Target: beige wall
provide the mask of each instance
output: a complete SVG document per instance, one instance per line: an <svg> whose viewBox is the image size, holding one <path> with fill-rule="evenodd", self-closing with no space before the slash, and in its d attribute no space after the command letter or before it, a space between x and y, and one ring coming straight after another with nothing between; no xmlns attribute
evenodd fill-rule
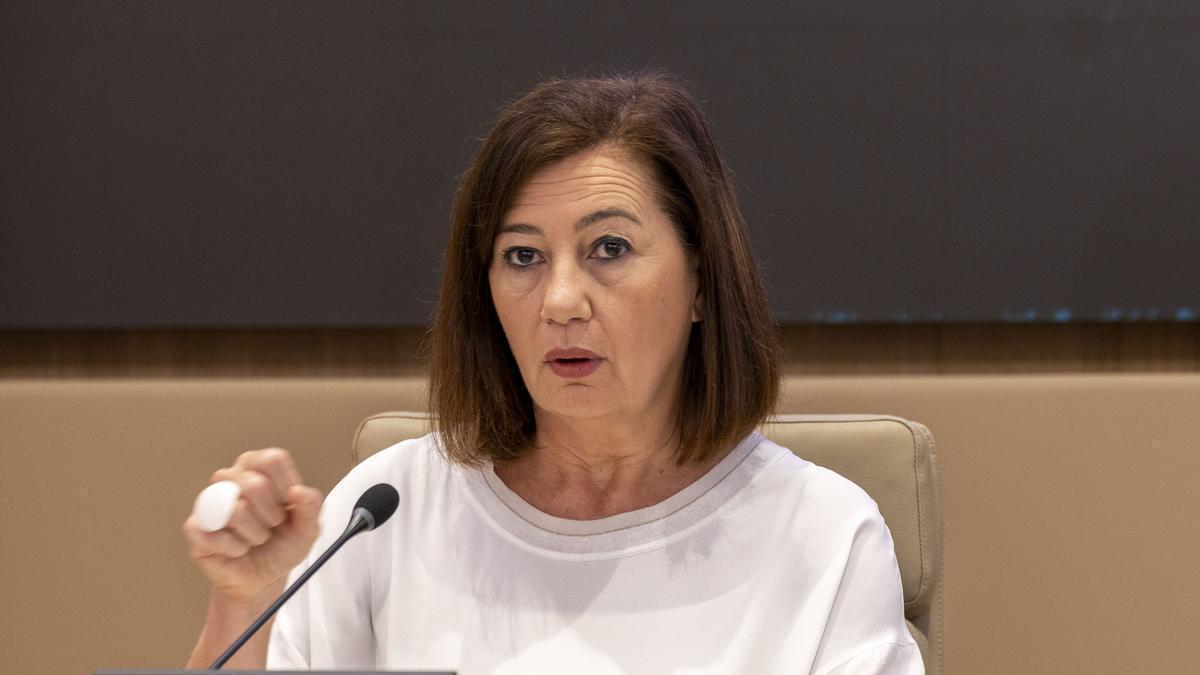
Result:
<svg viewBox="0 0 1200 675"><path fill-rule="evenodd" d="M1200 564L1200 530L1195 521L1200 509L1200 442L1193 426L1200 417L1200 375L983 376L820 378L792 380L789 402L811 412L883 410L928 423L935 435L943 468L946 572L945 647L947 673L1200 673L1200 653L1187 647L1200 623L1200 586L1194 579Z"/></svg>
<svg viewBox="0 0 1200 675"><path fill-rule="evenodd" d="M1200 510L1200 445L1192 429L1200 413L1200 377L1192 357L1196 331L1189 329L1157 341L1143 336L1107 352L1087 338L1062 333L1028 356L976 360L974 370L1013 374L883 375L793 375L788 381L785 412L887 412L926 422L934 431L943 468L946 546L946 663L949 674L1200 672L1200 655L1186 647L1200 622L1200 588L1191 577L1200 566L1200 533L1193 521ZM387 357L396 341L349 336L368 359L320 338L309 348L288 337L271 353L257 338L214 334L170 339L131 335L119 339L160 350L157 354L116 353L83 338L23 342L23 352L0 355L11 376L0 380L0 507L5 515L0 547L0 673L85 673L104 666L180 666L202 620L205 589L186 557L177 528L210 471L244 449L276 444L295 450L310 481L326 489L349 467L348 444L358 419L378 410L412 407L420 400L420 378L334 378L337 371L398 363L419 374L411 356ZM841 358L879 370L969 370L940 355L986 352L984 347L891 344L896 335L862 333L843 346L826 333L791 330L789 347L836 371ZM1143 356L1176 373L1020 373L1018 363L1024 357L1027 370L1128 370ZM273 377L198 377L208 370L254 374L266 353L275 354ZM281 377L281 371L302 370L306 357L324 378ZM98 363L123 377L71 379L67 373L95 373ZM19 364L46 368L40 377L11 377ZM159 367L188 377L128 378ZM214 341L226 340L227 354L203 355ZM994 340L992 349L1004 355L1004 340Z"/></svg>

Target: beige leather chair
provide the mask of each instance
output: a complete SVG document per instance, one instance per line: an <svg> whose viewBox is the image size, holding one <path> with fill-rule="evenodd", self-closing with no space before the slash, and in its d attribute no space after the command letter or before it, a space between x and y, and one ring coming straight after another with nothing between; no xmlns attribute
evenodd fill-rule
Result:
<svg viewBox="0 0 1200 675"><path fill-rule="evenodd" d="M831 469L855 482L874 498L893 535L905 596L905 613L909 629L920 646L928 675L943 675L942 606L942 521L939 476L932 435L924 425L896 417L881 415L783 415L775 418L761 429L766 436L808 460ZM425 413L389 412L371 416L362 422L354 438L353 450L355 462L400 441L426 434L429 428Z"/></svg>

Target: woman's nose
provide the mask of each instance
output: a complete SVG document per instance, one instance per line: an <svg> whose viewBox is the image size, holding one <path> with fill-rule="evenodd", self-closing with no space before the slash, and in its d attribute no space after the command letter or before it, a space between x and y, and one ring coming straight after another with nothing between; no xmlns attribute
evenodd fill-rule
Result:
<svg viewBox="0 0 1200 675"><path fill-rule="evenodd" d="M551 264L545 287L541 313L541 317L544 321L565 325L574 320L588 321L591 317L591 308L588 296L586 272L572 262Z"/></svg>

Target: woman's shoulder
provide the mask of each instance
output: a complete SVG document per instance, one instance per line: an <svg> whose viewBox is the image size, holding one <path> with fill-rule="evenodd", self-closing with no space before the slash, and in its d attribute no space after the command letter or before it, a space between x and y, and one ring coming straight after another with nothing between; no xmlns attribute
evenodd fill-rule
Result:
<svg viewBox="0 0 1200 675"><path fill-rule="evenodd" d="M446 458L440 448L436 434L432 433L421 437L403 440L364 458L330 491L329 499L335 501L355 501L365 490L378 483L392 484L401 494L401 499L422 494L435 485L442 485L451 480L456 468Z"/></svg>
<svg viewBox="0 0 1200 675"><path fill-rule="evenodd" d="M865 490L844 476L796 456L783 448L783 453L760 486L774 495L759 512L760 517L777 524L780 538L773 541L777 554L786 558L789 550L809 561L827 561L819 564L844 564L852 551L864 551L875 574L891 574L895 567L894 548L887 526L876 502Z"/></svg>
<svg viewBox="0 0 1200 675"><path fill-rule="evenodd" d="M764 437L758 450L777 457L764 479L768 486L794 499L796 508L805 509L818 509L825 514L837 514L849 519L878 518L879 512L877 504L866 491L849 479L828 468L816 464L799 456L788 449Z"/></svg>

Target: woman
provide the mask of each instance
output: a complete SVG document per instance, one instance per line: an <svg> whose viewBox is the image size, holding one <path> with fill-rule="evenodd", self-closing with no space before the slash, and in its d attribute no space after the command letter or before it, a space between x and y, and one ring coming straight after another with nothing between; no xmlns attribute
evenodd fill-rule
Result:
<svg viewBox="0 0 1200 675"><path fill-rule="evenodd" d="M227 529L208 535L185 523L193 558L214 584L208 619L190 665L207 665L283 588L287 571L339 534L359 493L377 481L394 484L402 497L396 517L370 535L352 541L280 612L271 631L248 644L227 667L343 669L445 668L463 673L922 673L920 654L904 625L901 586L890 536L873 502L852 483L796 457L753 431L775 405L779 375L776 338L730 181L701 113L684 88L666 76L547 81L506 109L463 177L456 203L436 321L431 333L431 408L437 433L392 447L361 463L333 490L323 506L281 449L248 452L213 478L239 482L244 494Z"/></svg>

